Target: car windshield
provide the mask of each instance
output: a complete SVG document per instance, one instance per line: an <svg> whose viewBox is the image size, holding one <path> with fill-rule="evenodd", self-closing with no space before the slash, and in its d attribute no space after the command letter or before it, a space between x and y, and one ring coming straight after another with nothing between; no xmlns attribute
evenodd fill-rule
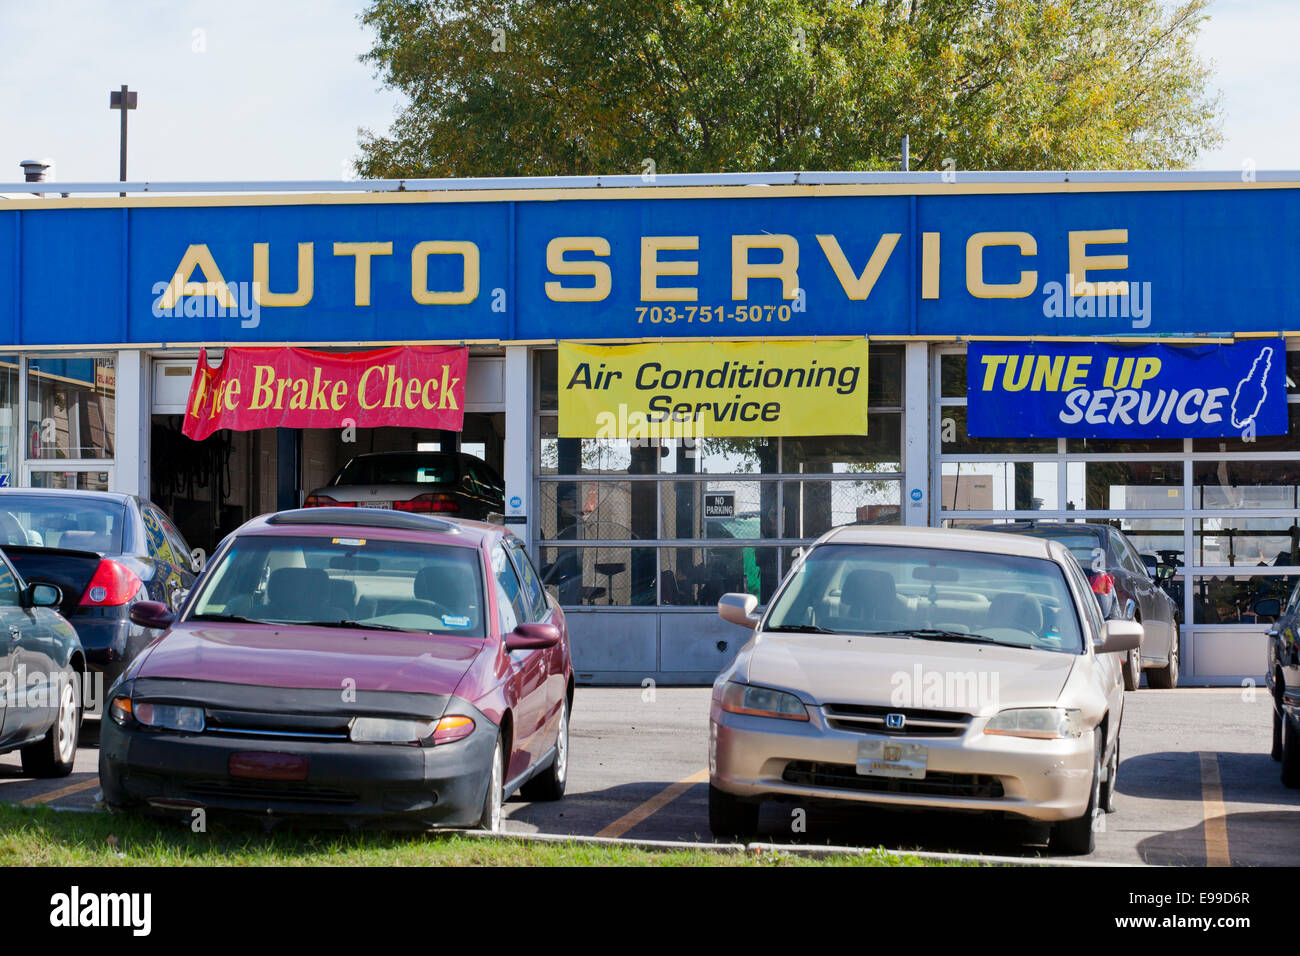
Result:
<svg viewBox="0 0 1300 956"><path fill-rule="evenodd" d="M1077 613L1061 567L1051 560L980 552L887 545L826 544L813 548L794 569L773 604L763 629L857 634L891 632L931 639L977 639L984 642L1080 654L1083 644Z"/></svg>
<svg viewBox="0 0 1300 956"><path fill-rule="evenodd" d="M34 495L6 494L0 497L0 545L22 545L77 550L110 554L122 554L123 531L126 519L126 506L119 501L70 495Z"/></svg>
<svg viewBox="0 0 1300 956"><path fill-rule="evenodd" d="M398 454L366 455L352 459L339 473L332 482L333 486L388 484L453 484L457 479L457 462L455 456L436 453L402 453Z"/></svg>
<svg viewBox="0 0 1300 956"><path fill-rule="evenodd" d="M482 565L476 548L379 539L360 531L356 537L242 535L236 539L207 576L189 619L242 619L255 622L332 625L346 624L375 630L394 629L476 637L484 636Z"/></svg>

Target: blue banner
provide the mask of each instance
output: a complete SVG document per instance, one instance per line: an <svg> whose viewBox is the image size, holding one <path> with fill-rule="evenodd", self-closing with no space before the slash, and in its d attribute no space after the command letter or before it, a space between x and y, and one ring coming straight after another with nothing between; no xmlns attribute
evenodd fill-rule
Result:
<svg viewBox="0 0 1300 956"><path fill-rule="evenodd" d="M1007 438L1051 437L1124 438L1244 437L1287 434L1288 426L1284 339L1268 338L1228 345L1184 347L1155 344L1136 346L1069 344L971 343L967 356L967 434L972 437Z"/></svg>

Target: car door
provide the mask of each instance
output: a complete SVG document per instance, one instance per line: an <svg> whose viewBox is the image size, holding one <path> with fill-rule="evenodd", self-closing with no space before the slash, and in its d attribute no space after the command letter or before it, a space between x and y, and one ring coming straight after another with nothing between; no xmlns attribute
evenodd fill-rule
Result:
<svg viewBox="0 0 1300 956"><path fill-rule="evenodd" d="M16 577L6 562L0 564L0 747L18 738L17 723L19 718L16 707L10 707L17 692L17 640L21 627L21 611ZM12 709L15 715L8 719L7 713Z"/></svg>
<svg viewBox="0 0 1300 956"><path fill-rule="evenodd" d="M1171 601L1160 586L1150 577L1140 556L1126 538L1119 536L1119 540L1122 550L1122 558L1138 604L1144 632L1143 658L1167 662L1172 644L1174 619Z"/></svg>
<svg viewBox="0 0 1300 956"><path fill-rule="evenodd" d="M47 608L22 608L21 594L24 584L5 556L0 555L0 604L3 608L5 632L1 637L8 641L13 681L5 715L5 735L11 739L22 739L44 731L55 720L54 682L59 660L58 637L46 622Z"/></svg>
<svg viewBox="0 0 1300 956"><path fill-rule="evenodd" d="M546 648L509 651L510 680L515 700L514 720L515 734L513 752L506 775L513 778L524 772L540 756L537 751L538 737L546 712ZM503 546L499 543L492 546L491 557L494 585L496 589L499 620L503 641L518 624L529 619L529 612L523 599L522 586L517 573Z"/></svg>
<svg viewBox="0 0 1300 956"><path fill-rule="evenodd" d="M530 620L560 625L559 616L552 607L541 584L540 578L520 541L512 536L507 540L507 548L521 579L525 603L529 609ZM558 717L559 708L566 695L566 679L564 671L564 641L566 637L561 626L562 642L544 650L546 669L546 685L544 725L548 728Z"/></svg>
<svg viewBox="0 0 1300 956"><path fill-rule="evenodd" d="M1123 667L1122 662L1124 655L1115 653L1097 654L1093 645L1103 634L1105 623L1096 600L1088 600L1092 587L1076 563L1068 568L1067 575L1076 594L1076 600L1082 611L1086 647L1085 652L1089 657L1092 678L1098 691L1102 693L1107 701L1107 708L1112 717L1108 724L1108 737L1103 752L1103 761L1107 758L1119 732L1124 700Z"/></svg>

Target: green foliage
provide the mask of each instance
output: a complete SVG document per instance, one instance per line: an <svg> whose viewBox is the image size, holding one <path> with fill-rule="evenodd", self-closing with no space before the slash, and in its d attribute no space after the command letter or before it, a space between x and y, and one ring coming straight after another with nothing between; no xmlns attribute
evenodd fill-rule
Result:
<svg viewBox="0 0 1300 956"><path fill-rule="evenodd" d="M373 0L360 19L376 33L372 50L363 56L383 82L409 99L386 136L363 130L358 172L367 177L408 177L641 173L650 158L657 172L896 169L900 136L910 134L914 169L1168 168L1186 165L1220 140L1217 96L1208 89L1209 69L1193 48L1208 0L1185 0L1169 7L1159 0L514 0L468 0L463 3Z"/></svg>

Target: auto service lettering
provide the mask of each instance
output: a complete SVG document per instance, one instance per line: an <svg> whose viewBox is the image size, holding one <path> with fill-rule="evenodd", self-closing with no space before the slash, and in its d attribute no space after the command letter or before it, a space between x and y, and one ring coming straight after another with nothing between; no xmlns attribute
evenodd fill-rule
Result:
<svg viewBox="0 0 1300 956"><path fill-rule="evenodd" d="M411 346L348 353L286 348L227 348L218 369L209 368L205 351L200 354L187 403L183 431L189 437L201 440L220 428L247 430L268 427L322 428L395 425L453 430L462 428L467 360L467 349Z"/></svg>
<svg viewBox="0 0 1300 956"><path fill-rule="evenodd" d="M652 438L842 434L866 434L867 343L865 339L820 342L741 342L673 343L609 346L560 342L560 437Z"/></svg>
<svg viewBox="0 0 1300 956"><path fill-rule="evenodd" d="M1273 339L1261 339L1229 345L1183 348L1159 344L1145 346L972 344L968 353L968 434L973 437L1171 438L1285 434L1287 426L1283 342Z"/></svg>

